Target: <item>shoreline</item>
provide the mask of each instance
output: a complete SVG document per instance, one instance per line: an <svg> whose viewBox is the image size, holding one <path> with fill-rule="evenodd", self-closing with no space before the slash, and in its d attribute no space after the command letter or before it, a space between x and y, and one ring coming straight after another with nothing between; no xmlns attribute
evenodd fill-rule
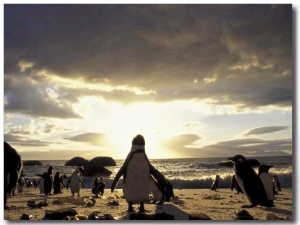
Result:
<svg viewBox="0 0 300 225"><path fill-rule="evenodd" d="M56 195L45 196L39 193L39 189L29 188L24 188L23 193L18 193L8 199L8 205L10 209L4 209L4 220L11 221L19 221L22 214L24 213L32 216L31 220L43 220L46 211L52 210L56 210L64 208L71 208L81 215L89 215L94 212L98 211L101 215L110 214L114 220L127 220L129 215L127 212L127 205L126 200L122 198L123 194L122 189L117 189L111 194L110 189L105 189L103 198L94 198L95 202L91 201L92 194L90 189L86 188L82 188L80 192L80 197L71 197L70 190L63 189L63 193ZM226 221L235 220L239 211L243 210L241 206L249 203L244 194L237 194L229 189L218 189L216 192L209 189L174 189L174 193L177 198L173 199L169 202L166 202L160 207L154 204L145 203L145 215L153 215L157 213L162 213L173 214L175 220L187 220L191 215L196 216L205 214L209 218L214 221ZM275 198L274 202L275 207L270 208L259 206L245 209L256 220L274 220L279 219L291 221L293 212L293 192L291 188L284 188ZM32 208L26 205L29 200L37 202L43 201L47 199L48 205L41 208ZM138 205L132 205L137 213Z"/></svg>

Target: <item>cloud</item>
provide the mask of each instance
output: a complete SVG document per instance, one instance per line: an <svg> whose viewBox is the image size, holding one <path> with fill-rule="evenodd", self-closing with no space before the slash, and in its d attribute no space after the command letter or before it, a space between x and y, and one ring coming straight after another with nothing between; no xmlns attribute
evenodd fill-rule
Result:
<svg viewBox="0 0 300 225"><path fill-rule="evenodd" d="M64 138L64 139L72 141L81 142L83 142L98 146L105 146L107 143L107 134L101 133L85 133L83 134L82 134L67 138Z"/></svg>
<svg viewBox="0 0 300 225"><path fill-rule="evenodd" d="M117 87L122 85L155 92L155 95L136 96L127 89L95 93L108 99L121 102L125 99L129 102L137 99L162 102L177 99L215 99L214 104L227 105L236 105L242 107L255 107L273 105L280 107L290 107L292 103L293 91L292 77L291 73L292 69L292 17L291 5L278 5L274 7L270 5L182 5L175 6L159 5L100 5L5 5L5 74L9 76L18 76L20 61L32 63L22 63L21 71L25 72L46 70L61 77L75 79L83 78L82 83L101 85L108 82L110 86ZM29 106L24 103L28 101L29 93L18 91L17 87L11 86L6 91L16 92L23 101L16 101L16 96L10 98L6 110L17 110L34 115L66 117L77 117L76 113L71 110L70 102L60 100L64 110L52 101L45 103L50 98L38 97L37 85L31 85L30 88L38 103L45 107L43 111L39 110L34 114L33 105ZM34 82L39 78L31 75ZM89 90L80 94L88 94ZM66 95L71 96L68 91Z"/></svg>
<svg viewBox="0 0 300 225"><path fill-rule="evenodd" d="M80 116L73 111L71 106L71 102L61 96L57 96L54 94L55 90L53 88L52 90L47 87L47 84L37 82L27 77L17 76L12 76L5 75L4 80L4 84L5 112L18 113L29 115L36 117L43 117L66 118L80 118Z"/></svg>
<svg viewBox="0 0 300 225"><path fill-rule="evenodd" d="M245 136L252 135L264 134L268 133L272 133L284 130L287 130L291 128L288 126L269 126L267 127L263 127L255 128L250 130L244 134Z"/></svg>
<svg viewBox="0 0 300 225"><path fill-rule="evenodd" d="M49 145L50 143L51 142L46 142L35 139L31 139L25 138L19 135L11 134L4 134L4 141L5 141L12 144L13 145L20 145L24 147L44 147Z"/></svg>
<svg viewBox="0 0 300 225"><path fill-rule="evenodd" d="M225 141L217 142L216 144L204 146L200 150L207 154L208 153L222 156L222 155L226 156L230 153L232 155L240 154L244 155L263 156L269 155L269 156L285 154L286 151L292 150L292 139L288 139L270 140L258 139L251 138L247 139L237 139Z"/></svg>

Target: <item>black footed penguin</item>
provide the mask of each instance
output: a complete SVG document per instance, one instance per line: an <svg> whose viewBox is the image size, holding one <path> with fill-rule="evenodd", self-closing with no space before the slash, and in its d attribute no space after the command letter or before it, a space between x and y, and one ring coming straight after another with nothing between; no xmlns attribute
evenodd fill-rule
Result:
<svg viewBox="0 0 300 225"><path fill-rule="evenodd" d="M44 191L45 195L51 195L52 188L53 184L53 168L54 167L50 166L48 167L48 171L43 174L44 182Z"/></svg>
<svg viewBox="0 0 300 225"><path fill-rule="evenodd" d="M123 191L124 197L128 204L128 212L133 212L133 204L139 204L139 212L144 212L144 202L149 199L150 187L150 173L157 179L159 175L151 164L145 152L145 141L143 135L138 135L133 138L131 150L128 155L124 163L116 175L112 183L111 192L113 192L121 176L123 176Z"/></svg>
<svg viewBox="0 0 300 225"><path fill-rule="evenodd" d="M264 186L267 196L268 199L272 201L274 200L274 191L273 180L273 176L269 173L269 169L273 167L273 165L261 165L260 167L259 165L258 173L261 180Z"/></svg>
<svg viewBox="0 0 300 225"><path fill-rule="evenodd" d="M219 184L220 176L218 175L216 175L216 177L211 187L211 190L213 190L217 191L218 186L219 188Z"/></svg>
<svg viewBox="0 0 300 225"><path fill-rule="evenodd" d="M79 177L81 176L79 175L84 173L84 171L83 167L76 167L74 172L71 175L68 180L67 185L67 191L70 183L70 189L73 197L76 192L78 197L79 195L80 197L80 192L81 186L84 187L83 180Z"/></svg>
<svg viewBox="0 0 300 225"><path fill-rule="evenodd" d="M281 185L277 176L278 175L274 175L273 178L274 190L275 194L278 194L278 191L281 191Z"/></svg>
<svg viewBox="0 0 300 225"><path fill-rule="evenodd" d="M23 166L23 164L20 156L17 151L6 142L4 142L4 208L6 208L7 201L8 195L9 197L13 190L16 186L18 178L19 179Z"/></svg>
<svg viewBox="0 0 300 225"><path fill-rule="evenodd" d="M100 177L96 177L94 181L92 189L92 193L97 197L99 197L104 195L104 190L106 186L106 183L104 182L102 177L98 178Z"/></svg>
<svg viewBox="0 0 300 225"><path fill-rule="evenodd" d="M61 176L60 177L60 172L56 172L55 177L54 175L53 188L53 193L56 194L62 193L62 187L64 187L65 186Z"/></svg>
<svg viewBox="0 0 300 225"><path fill-rule="evenodd" d="M236 179L235 175L233 175L231 179L231 188L232 192L234 188L235 189L238 195L241 191L241 193L244 193L240 186L239 185Z"/></svg>
<svg viewBox="0 0 300 225"><path fill-rule="evenodd" d="M269 207L274 207L273 201L268 199L262 182L258 175L255 171L250 165L244 156L240 155L236 155L233 157L229 157L228 160L232 160L234 163L234 170L237 181L250 202L251 204L252 205L247 205L241 206L244 208L249 208L254 207L258 205Z"/></svg>

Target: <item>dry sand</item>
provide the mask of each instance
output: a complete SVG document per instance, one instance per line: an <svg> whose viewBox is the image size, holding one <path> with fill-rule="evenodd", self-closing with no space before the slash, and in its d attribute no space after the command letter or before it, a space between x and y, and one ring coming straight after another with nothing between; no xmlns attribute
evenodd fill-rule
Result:
<svg viewBox="0 0 300 225"><path fill-rule="evenodd" d="M4 209L4 220L20 220L20 216L25 213L32 216L31 220L43 220L46 210L56 210L62 208L71 208L75 210L80 214L89 215L93 212L98 211L102 214L111 214L115 220L123 220L128 219L127 204L123 197L122 190L118 189L111 195L109 188L105 190L103 198L96 198L96 203L93 205L89 199L93 196L90 189L81 189L81 197L71 197L70 191L64 189L62 194L47 196L48 205L41 208L30 208L27 204L28 200L33 200L37 203L44 200L45 196L39 193L38 189L30 188L25 188L23 193L14 195L8 199L8 205L10 209ZM175 189L174 192L178 198L166 203L161 207L158 207L154 204L145 204L146 215L162 212L174 215L176 220L185 220L189 217L187 215L205 214L213 220L222 221L235 220L239 211L244 210L240 206L250 204L244 194L237 194L229 189L218 189L217 192L206 189ZM292 220L293 204L293 194L291 189L283 189L275 198L274 202L275 207L270 208L258 206L253 208L246 209L255 220L273 220L277 219ZM134 209L138 212L138 205L134 205Z"/></svg>

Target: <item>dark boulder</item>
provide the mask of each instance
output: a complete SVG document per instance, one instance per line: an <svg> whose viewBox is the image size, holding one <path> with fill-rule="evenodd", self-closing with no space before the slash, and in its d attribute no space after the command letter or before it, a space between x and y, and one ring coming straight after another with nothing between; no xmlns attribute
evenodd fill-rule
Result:
<svg viewBox="0 0 300 225"><path fill-rule="evenodd" d="M46 220L62 220L66 218L68 216L74 216L79 213L73 209L69 208L59 208L61 209L53 210L45 210L45 215L43 219Z"/></svg>
<svg viewBox="0 0 300 225"><path fill-rule="evenodd" d="M40 161L34 160L30 160L26 161L23 161L23 166L34 166L39 165L37 166L42 165L43 165Z"/></svg>
<svg viewBox="0 0 300 225"><path fill-rule="evenodd" d="M104 167L100 165L85 165L84 168L84 175L87 176L109 176L113 173Z"/></svg>
<svg viewBox="0 0 300 225"><path fill-rule="evenodd" d="M116 162L110 157L97 157L93 158L93 159L89 161L87 165L91 165L95 166L93 165L109 166L116 166Z"/></svg>
<svg viewBox="0 0 300 225"><path fill-rule="evenodd" d="M67 161L65 164L65 166L82 166L86 165L89 161L81 157L73 157L72 159Z"/></svg>

